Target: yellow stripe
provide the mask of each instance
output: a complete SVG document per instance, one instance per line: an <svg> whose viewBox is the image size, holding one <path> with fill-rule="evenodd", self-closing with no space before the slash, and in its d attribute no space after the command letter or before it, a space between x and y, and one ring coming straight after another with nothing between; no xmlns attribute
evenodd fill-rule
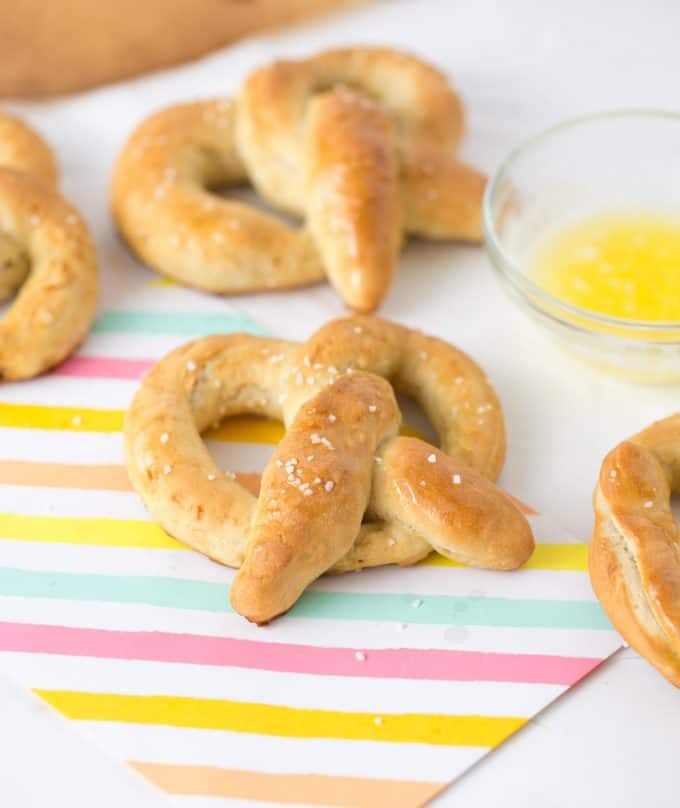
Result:
<svg viewBox="0 0 680 808"><path fill-rule="evenodd" d="M570 544L559 544L545 543L536 545L534 552L522 569L533 570L543 570L584 572L588 570L588 546L582 543ZM437 554L433 554L425 559L420 563L427 566L440 566L459 567L463 565Z"/></svg>
<svg viewBox="0 0 680 808"><path fill-rule="evenodd" d="M273 705L189 697L133 695L50 690L35 690L37 694L70 719L164 725L300 738L329 738L443 745L495 747L524 725L526 719L515 717L501 717L416 714L381 715L382 721L376 723L374 713L366 713L293 708Z"/></svg>
<svg viewBox="0 0 680 808"><path fill-rule="evenodd" d="M29 516L5 513L0 515L0 539L49 543L60 543L77 545L184 550L189 548L167 535L156 523L139 520L118 520L103 518L76 518L41 516Z"/></svg>
<svg viewBox="0 0 680 808"><path fill-rule="evenodd" d="M124 410L114 410L92 409L77 407L62 407L0 403L0 427L26 428L52 430L70 430L82 432L101 432L108 433L119 432L123 429ZM209 430L204 434L204 438L229 442L269 444L277 444L283 436L285 427L279 422L253 416L244 415L227 419L216 428ZM412 436L418 436L416 432L408 427L402 427L401 434Z"/></svg>
<svg viewBox="0 0 680 808"><path fill-rule="evenodd" d="M0 540L9 540L116 547L164 549L187 549L185 545L172 538L153 522L139 520L21 515L9 513L0 513ZM587 557L589 553L585 544L537 544L533 556L522 569L585 572L588 568ZM419 563L426 566L453 567L464 566L434 553Z"/></svg>
<svg viewBox="0 0 680 808"><path fill-rule="evenodd" d="M0 426L5 427L42 429L51 430L66 430L106 432L118 432L122 430L124 411L66 407L57 407L33 405L24 405L1 403L0 408Z"/></svg>

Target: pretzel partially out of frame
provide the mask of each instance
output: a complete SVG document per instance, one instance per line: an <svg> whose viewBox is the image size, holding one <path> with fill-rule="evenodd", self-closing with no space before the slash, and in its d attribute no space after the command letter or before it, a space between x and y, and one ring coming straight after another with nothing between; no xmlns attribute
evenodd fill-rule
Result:
<svg viewBox="0 0 680 808"><path fill-rule="evenodd" d="M609 617L626 641L660 670L674 684L680 688L680 533L670 505L671 492L680 492L680 413L653 424L629 440L623 442L608 454L603 463L594 497L596 522L590 552L590 573L593 587Z"/></svg>
<svg viewBox="0 0 680 808"><path fill-rule="evenodd" d="M180 281L205 290L226 293L297 286L328 278L351 308L369 312L379 305L390 285L404 234L479 242L481 238L481 202L486 179L456 158L463 128L463 106L443 74L413 56L387 49L356 48L328 51L306 60L279 62L256 71L247 78L236 101L207 101L173 107L148 118L130 137L115 166L112 189L113 212L121 234L145 263ZM248 204L219 198L212 191L250 181L271 204L305 219L306 227L297 230Z"/></svg>
<svg viewBox="0 0 680 808"><path fill-rule="evenodd" d="M385 564L411 564L435 550L461 563L495 569L514 569L526 561L533 549L533 537L527 521L510 499L493 485L503 463L505 447L503 419L498 400L483 373L466 355L443 341L374 317L354 317L331 322L302 344L241 334L207 337L185 345L160 361L144 380L125 418L126 463L131 481L156 521L170 534L221 563L241 568L231 588L232 606L249 619L262 624L290 608L308 584L322 574ZM246 412L284 420L287 431L264 473L258 499L214 464L199 434L217 419ZM390 384L419 400L441 438L442 450L418 439L397 436L400 416Z"/></svg>
<svg viewBox="0 0 680 808"><path fill-rule="evenodd" d="M97 285L97 272L95 252L87 227L77 211L66 202L56 189L57 167L50 148L34 131L18 120L6 115L0 115L0 303L6 301L20 288L16 299L0 322L0 379L10 380L31 378L57 364L68 356L85 337L95 316Z"/></svg>

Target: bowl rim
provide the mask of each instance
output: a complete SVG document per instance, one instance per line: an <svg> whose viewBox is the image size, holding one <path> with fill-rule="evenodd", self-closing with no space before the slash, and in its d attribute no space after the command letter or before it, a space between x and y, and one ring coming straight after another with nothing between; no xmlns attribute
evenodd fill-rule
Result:
<svg viewBox="0 0 680 808"><path fill-rule="evenodd" d="M581 330L590 323L628 331L630 337L637 331L680 334L680 321L655 321L631 319L606 315L571 304L546 291L527 276L507 254L502 245L494 223L493 203L508 172L515 163L538 145L567 130L615 119L634 119L667 120L680 125L680 113L656 108L620 108L584 114L566 119L550 126L522 140L510 151L493 172L486 186L482 203L482 221L485 247L495 270L519 292L548 308L553 319L558 312L568 316L562 321ZM578 325L572 321L575 317L579 320Z"/></svg>

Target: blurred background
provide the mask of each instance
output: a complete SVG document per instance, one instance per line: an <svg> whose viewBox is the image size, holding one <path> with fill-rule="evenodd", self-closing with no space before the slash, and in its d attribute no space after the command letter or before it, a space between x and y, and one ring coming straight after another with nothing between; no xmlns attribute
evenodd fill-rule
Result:
<svg viewBox="0 0 680 808"><path fill-rule="evenodd" d="M1 0L2 22L0 29L0 98L42 98L69 93L131 77L193 59L250 34L310 19L332 11L360 5L362 0L117 0L111 3L94 0Z"/></svg>

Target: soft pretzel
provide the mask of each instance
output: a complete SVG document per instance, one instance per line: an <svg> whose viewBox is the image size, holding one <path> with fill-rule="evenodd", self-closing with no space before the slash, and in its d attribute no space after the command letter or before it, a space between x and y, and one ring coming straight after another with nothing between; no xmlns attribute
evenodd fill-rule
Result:
<svg viewBox="0 0 680 808"><path fill-rule="evenodd" d="M443 341L374 317L352 317L329 323L303 344L244 335L210 336L188 344L159 362L145 378L127 414L125 424L126 462L130 479L157 522L170 534L221 563L241 568L231 590L232 606L251 620L262 624L288 609L310 582L322 574L392 563L411 564L435 550L462 563L496 569L512 569L524 563L533 550L533 538L527 522L509 498L492 485L504 463L505 437L500 404L482 371L464 354ZM264 473L258 499L214 464L199 434L217 419L246 412L283 420L288 430ZM389 383L420 401L440 436L442 451L420 440L396 436L401 418Z"/></svg>
<svg viewBox="0 0 680 808"><path fill-rule="evenodd" d="M590 553L590 573L593 587L607 614L626 641L653 664L676 686L680 686L680 533L670 505L671 492L680 492L680 413L653 424L609 453L603 463L594 497L595 527Z"/></svg>
<svg viewBox="0 0 680 808"><path fill-rule="evenodd" d="M327 52L301 62L279 62L248 77L237 100L186 104L157 113L135 131L119 155L112 179L112 209L120 232L137 255L150 266L189 285L221 293L289 287L321 280L326 274L350 307L364 312L378 307L389 286L404 233L479 241L481 237L481 203L484 176L454 159L462 131L462 105L442 74L412 56L385 49L361 48ZM306 220L306 227L297 230L247 204L219 197L212 192L249 181L273 204Z"/></svg>
<svg viewBox="0 0 680 808"><path fill-rule="evenodd" d="M0 321L0 379L23 379L35 376L66 358L87 334L95 313L97 280L94 248L85 223L56 190L57 171L52 152L39 136L18 120L0 114L0 302L9 298L23 285L9 311Z"/></svg>

